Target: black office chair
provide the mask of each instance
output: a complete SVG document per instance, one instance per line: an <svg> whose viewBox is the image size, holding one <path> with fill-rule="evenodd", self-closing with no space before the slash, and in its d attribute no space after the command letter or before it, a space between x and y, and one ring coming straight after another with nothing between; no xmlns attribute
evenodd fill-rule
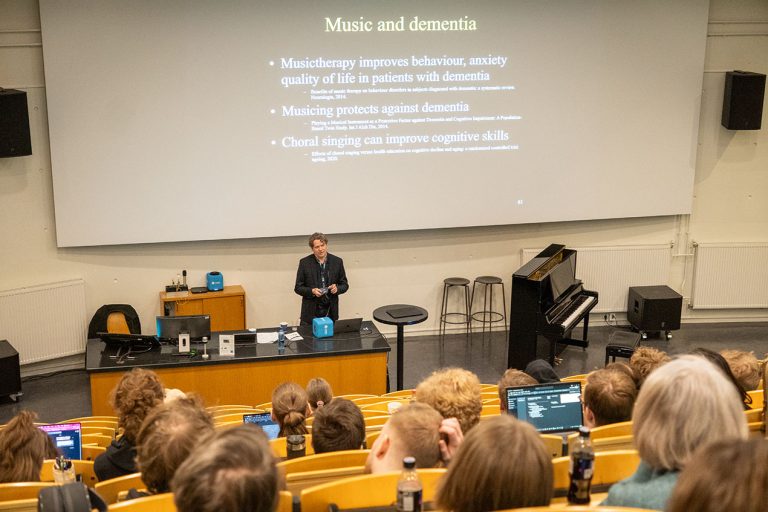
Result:
<svg viewBox="0 0 768 512"><path fill-rule="evenodd" d="M93 316L89 324L88 333L88 339L97 338L97 333L102 332L114 332L128 334L141 334L141 326L138 314L132 306L125 304L108 304L100 307Z"/></svg>

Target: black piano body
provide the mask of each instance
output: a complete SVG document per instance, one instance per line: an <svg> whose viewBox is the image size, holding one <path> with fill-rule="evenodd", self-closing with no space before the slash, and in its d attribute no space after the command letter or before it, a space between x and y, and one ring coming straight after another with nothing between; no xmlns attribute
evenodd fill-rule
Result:
<svg viewBox="0 0 768 512"><path fill-rule="evenodd" d="M586 348L589 343L587 339L589 313L598 303L598 293L584 289L580 280L575 278L577 251L553 243L513 274L508 349L508 368L524 369L530 361L538 358L539 341L540 337L549 342L549 363L554 364L557 343ZM571 331L584 319L583 335L581 340L571 338Z"/></svg>

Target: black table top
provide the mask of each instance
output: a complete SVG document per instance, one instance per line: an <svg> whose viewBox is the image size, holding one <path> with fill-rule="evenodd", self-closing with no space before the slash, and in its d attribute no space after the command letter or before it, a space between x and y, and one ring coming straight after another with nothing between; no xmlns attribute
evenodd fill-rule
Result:
<svg viewBox="0 0 768 512"><path fill-rule="evenodd" d="M197 355L179 354L177 344L165 344L149 349L145 347L136 347L131 350L130 357L117 358L119 347L109 347L99 339L88 340L86 351L86 370L90 372L102 372L119 370L133 367L166 368L170 367L255 362L293 358L323 357L376 352L390 352L390 347L386 340L371 321L364 321L359 333L345 333L327 338L313 338L310 326L299 326L298 333L305 339L295 342L286 340L286 345L282 354L278 352L277 343L259 344L255 342L236 343L235 356L219 356L218 343L220 334L243 334L249 331L229 331L212 333L211 339L207 345L208 360L202 359L203 343L192 341L191 348L197 351ZM257 332L276 332L278 327L257 330ZM127 351L123 349L121 354Z"/></svg>
<svg viewBox="0 0 768 512"><path fill-rule="evenodd" d="M423 308L416 306L404 304L394 304L377 308L373 313L373 318L377 321L385 324L394 325L411 325L423 322L428 318L428 312ZM391 315L390 311L406 309L404 308L411 308L419 314L396 318Z"/></svg>

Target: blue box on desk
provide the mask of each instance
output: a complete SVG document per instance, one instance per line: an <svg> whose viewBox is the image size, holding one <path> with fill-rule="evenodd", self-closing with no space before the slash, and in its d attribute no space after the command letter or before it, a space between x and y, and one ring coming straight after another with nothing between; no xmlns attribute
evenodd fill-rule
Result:
<svg viewBox="0 0 768 512"><path fill-rule="evenodd" d="M332 320L328 317L323 317L319 318L313 318L313 333L314 337L318 338L333 337L333 332L334 324Z"/></svg>

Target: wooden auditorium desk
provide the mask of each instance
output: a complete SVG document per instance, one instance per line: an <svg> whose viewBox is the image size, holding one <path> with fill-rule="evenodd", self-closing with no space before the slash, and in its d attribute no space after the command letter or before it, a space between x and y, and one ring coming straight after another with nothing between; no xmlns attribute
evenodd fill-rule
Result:
<svg viewBox="0 0 768 512"><path fill-rule="evenodd" d="M355 393L382 394L386 392L388 343L371 321L365 321L360 333L347 333L328 338L319 339L313 338L310 327L298 327L304 341L288 342L283 354L278 354L277 344L258 344L251 342L236 345L234 357L219 356L218 335L227 333L213 333L207 348L209 360L203 360L201 356L178 355L177 345L164 344L142 353L138 349L131 359L126 358L120 363L114 357L119 349L108 346L99 339L88 340L86 352L86 369L89 375L91 388L92 415L110 415L114 413L109 404L109 394L124 373L136 366L155 371L166 387L199 394L205 401L206 405L237 404L253 405L269 401L273 389L282 382L293 381L304 387L312 377L324 377L331 385L335 395ZM202 343L192 342L192 348L203 354ZM262 332L277 331L273 328L258 330Z"/></svg>

